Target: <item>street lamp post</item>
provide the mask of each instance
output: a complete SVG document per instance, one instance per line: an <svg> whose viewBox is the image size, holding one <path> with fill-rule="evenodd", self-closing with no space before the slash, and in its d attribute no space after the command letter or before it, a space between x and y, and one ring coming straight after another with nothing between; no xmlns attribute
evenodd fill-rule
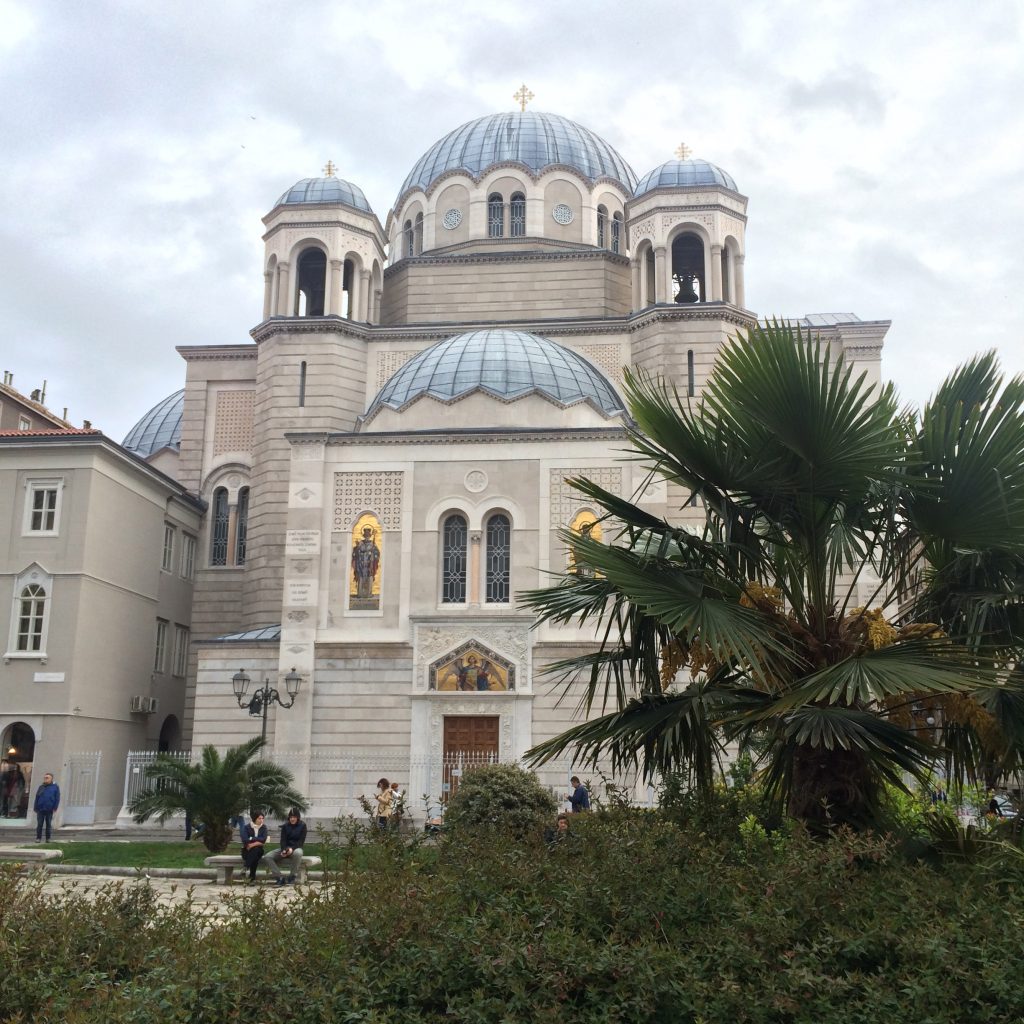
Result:
<svg viewBox="0 0 1024 1024"><path fill-rule="evenodd" d="M285 677L285 683L288 699L283 698L279 690L272 686L269 679L265 677L262 686L256 689L251 695L247 692L251 679L244 669L240 669L232 678L233 691L240 708L247 708L251 716L262 716L262 726L261 737L264 745L266 741L268 711L271 704L276 703L286 710L294 705L302 679L294 667Z"/></svg>

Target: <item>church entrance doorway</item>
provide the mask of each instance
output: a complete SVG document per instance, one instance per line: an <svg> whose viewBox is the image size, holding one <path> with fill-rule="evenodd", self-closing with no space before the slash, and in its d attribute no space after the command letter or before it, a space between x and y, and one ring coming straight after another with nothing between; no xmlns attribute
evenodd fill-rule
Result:
<svg viewBox="0 0 1024 1024"><path fill-rule="evenodd" d="M449 796L456 792L464 771L477 765L497 762L499 745L499 715L458 715L444 717L443 758L443 792Z"/></svg>
<svg viewBox="0 0 1024 1024"><path fill-rule="evenodd" d="M23 722L14 722L6 728L1 741L3 757L0 767L0 816L9 819L27 819L30 796L35 742L35 734L31 727Z"/></svg>

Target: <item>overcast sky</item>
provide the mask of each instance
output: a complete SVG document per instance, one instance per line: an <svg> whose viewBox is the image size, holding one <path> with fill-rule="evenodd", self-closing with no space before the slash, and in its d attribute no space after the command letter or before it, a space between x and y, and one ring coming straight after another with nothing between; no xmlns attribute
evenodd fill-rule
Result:
<svg viewBox="0 0 1024 1024"><path fill-rule="evenodd" d="M47 380L47 403L77 423L86 417L118 441L154 403L183 386L185 367L174 346L247 342L263 311L261 217L293 181L318 174L328 158L364 191L383 224L406 172L433 142L468 119L514 107L511 94L524 80L537 96L531 108L575 119L612 143L640 175L670 157L680 141L729 172L749 199L746 265L747 304L761 315L852 311L863 319L892 319L882 367L908 401L923 402L949 369L975 351L996 347L1007 370L1024 372L1024 16L1020 2L660 2L313 2L0 0L0 175L3 179L0 369L9 369L25 394Z"/></svg>

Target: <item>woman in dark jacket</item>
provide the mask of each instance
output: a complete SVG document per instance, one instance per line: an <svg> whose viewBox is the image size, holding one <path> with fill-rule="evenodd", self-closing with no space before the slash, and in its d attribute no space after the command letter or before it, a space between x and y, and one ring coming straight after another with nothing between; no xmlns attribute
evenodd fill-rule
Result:
<svg viewBox="0 0 1024 1024"><path fill-rule="evenodd" d="M263 812L251 811L251 822L243 825L241 832L242 844L242 859L249 872L249 882L255 882L257 866L264 855L268 834Z"/></svg>

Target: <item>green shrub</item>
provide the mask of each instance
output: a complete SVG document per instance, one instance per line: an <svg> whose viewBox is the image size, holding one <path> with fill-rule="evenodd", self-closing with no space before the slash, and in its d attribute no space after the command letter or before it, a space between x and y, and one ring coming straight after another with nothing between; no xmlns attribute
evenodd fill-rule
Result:
<svg viewBox="0 0 1024 1024"><path fill-rule="evenodd" d="M540 784L535 775L514 764L493 764L477 766L465 772L455 793L449 802L445 817L445 827L457 831L484 826L511 831L520 835L539 830L554 818L558 806L554 797Z"/></svg>

